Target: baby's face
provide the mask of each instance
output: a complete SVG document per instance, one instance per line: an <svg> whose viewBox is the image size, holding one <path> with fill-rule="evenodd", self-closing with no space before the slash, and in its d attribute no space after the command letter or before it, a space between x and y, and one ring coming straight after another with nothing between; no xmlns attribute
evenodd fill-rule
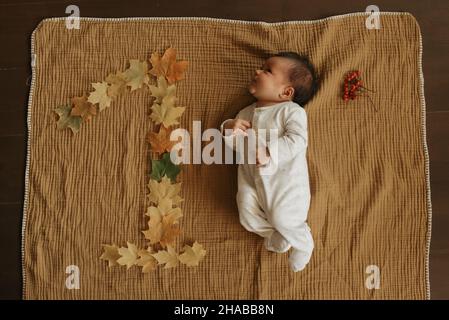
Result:
<svg viewBox="0 0 449 320"><path fill-rule="evenodd" d="M281 57L271 57L265 61L261 69L256 70L254 77L249 86L248 89L251 94L259 100L275 102L286 100L285 91L293 89L289 85L288 73L291 65L291 63L288 59ZM290 89L286 88L290 87Z"/></svg>

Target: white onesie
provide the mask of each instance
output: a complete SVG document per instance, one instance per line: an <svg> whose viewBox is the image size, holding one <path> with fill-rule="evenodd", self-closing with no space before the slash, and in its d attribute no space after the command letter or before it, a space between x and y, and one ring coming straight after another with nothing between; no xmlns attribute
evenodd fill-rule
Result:
<svg viewBox="0 0 449 320"><path fill-rule="evenodd" d="M274 105L256 108L256 102L242 109L235 117L251 122L251 128L255 130L266 129L267 135L263 137L269 150L270 159L267 165L258 168L255 164L244 163L238 165L238 190L236 197L239 214L240 222L244 228L265 238L270 237L276 229L290 244L295 249L300 251L304 265L309 262L314 247L314 243L309 227L306 222L310 203L310 194L309 177L306 153L308 143L307 124L307 115L305 110L293 101L286 101ZM237 130L231 135L225 135L223 131L225 122L232 119L227 119L219 126L226 145L237 151L234 144L235 136L242 130ZM274 139L270 139L270 128L278 129Z"/></svg>

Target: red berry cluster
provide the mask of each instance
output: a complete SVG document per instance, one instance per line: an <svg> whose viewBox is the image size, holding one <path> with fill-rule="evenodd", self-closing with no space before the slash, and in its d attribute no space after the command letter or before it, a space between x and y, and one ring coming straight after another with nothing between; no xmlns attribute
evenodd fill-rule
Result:
<svg viewBox="0 0 449 320"><path fill-rule="evenodd" d="M344 101L348 101L349 99L354 100L356 97L357 92L359 92L361 88L365 88L362 85L362 81L360 77L360 71L356 70L356 71L349 72L345 78L344 83L344 90L343 99Z"/></svg>
<svg viewBox="0 0 449 320"><path fill-rule="evenodd" d="M345 78L344 83L344 87L343 100L346 102L350 100L354 100L357 96L361 95L358 93L366 93L369 91L375 93L376 91L371 90L367 88L362 85L362 81L360 75L360 71L356 70L348 73ZM378 109L368 94L365 95L369 98L371 104L377 113Z"/></svg>

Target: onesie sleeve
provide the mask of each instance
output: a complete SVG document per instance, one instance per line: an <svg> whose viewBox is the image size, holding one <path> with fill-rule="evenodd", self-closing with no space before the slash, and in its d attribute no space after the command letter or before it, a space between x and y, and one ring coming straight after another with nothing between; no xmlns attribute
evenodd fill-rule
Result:
<svg viewBox="0 0 449 320"><path fill-rule="evenodd" d="M224 136L224 124L228 121L233 120L235 120L231 118L229 119L224 120L220 126L220 131L223 136Z"/></svg>
<svg viewBox="0 0 449 320"><path fill-rule="evenodd" d="M232 119L227 119L222 122L220 126L220 131L222 135L224 141L227 146L232 149L236 151L236 146L235 142L236 132L234 132L231 134L225 135L224 129L224 125L227 121L234 120L234 119L230 118ZM242 109L236 116L235 119L243 118L242 117L243 111L246 109ZM240 131L241 133L241 130L237 130Z"/></svg>
<svg viewBox="0 0 449 320"><path fill-rule="evenodd" d="M282 164L293 159L298 153L306 149L308 144L307 121L307 115L305 111L302 107L295 107L287 116L285 122L283 135L267 142L267 146L270 156L275 163L282 166Z"/></svg>

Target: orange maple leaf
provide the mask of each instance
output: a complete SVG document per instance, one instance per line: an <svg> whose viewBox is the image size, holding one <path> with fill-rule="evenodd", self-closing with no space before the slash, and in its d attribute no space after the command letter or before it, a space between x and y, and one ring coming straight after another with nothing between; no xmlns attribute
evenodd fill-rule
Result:
<svg viewBox="0 0 449 320"><path fill-rule="evenodd" d="M171 133L174 129L169 129L167 128L163 125L162 124L158 133L153 132L149 132L148 137L148 142L150 143L152 151L161 154L165 152L165 151L170 152L172 148L177 142L178 141L171 141L170 138Z"/></svg>
<svg viewBox="0 0 449 320"><path fill-rule="evenodd" d="M178 235L180 235L181 231L178 224L172 224L163 220L162 225L163 234L162 235L160 241L161 246L166 249L167 245L171 245L174 243L175 239Z"/></svg>
<svg viewBox="0 0 449 320"><path fill-rule="evenodd" d="M178 236L181 232L178 221L179 215L173 214L169 214L162 217L161 226L162 231L162 235L160 241L161 246L166 249L167 245L171 245L174 243L176 236Z"/></svg>
<svg viewBox="0 0 449 320"><path fill-rule="evenodd" d="M188 65L188 61L183 60L178 62L176 60L176 49L169 47L165 52L162 57L157 53L152 53L150 60L152 67L149 73L157 77L162 75L166 78L169 84L173 84L175 82L184 78L184 73Z"/></svg>
<svg viewBox="0 0 449 320"><path fill-rule="evenodd" d="M96 115L96 108L92 103L88 102L86 94L82 95L84 96L78 97L73 97L71 100L73 106L71 111L71 115L74 116L80 116L86 121L90 120L92 116Z"/></svg>

